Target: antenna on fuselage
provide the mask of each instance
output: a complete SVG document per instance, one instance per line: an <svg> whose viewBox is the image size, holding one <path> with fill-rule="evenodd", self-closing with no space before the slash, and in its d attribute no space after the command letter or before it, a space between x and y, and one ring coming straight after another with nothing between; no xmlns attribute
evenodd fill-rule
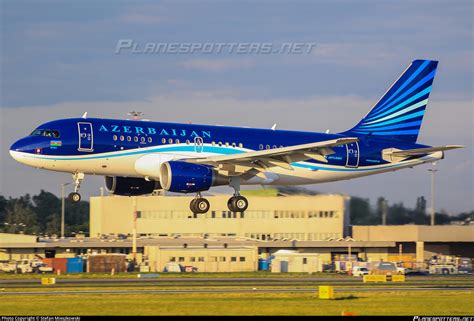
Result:
<svg viewBox="0 0 474 321"><path fill-rule="evenodd" d="M271 128L272 130L276 130L276 128L277 124L275 123Z"/></svg>
<svg viewBox="0 0 474 321"><path fill-rule="evenodd" d="M83 119L86 119L87 117L88 112L84 112L84 114L82 116Z"/></svg>

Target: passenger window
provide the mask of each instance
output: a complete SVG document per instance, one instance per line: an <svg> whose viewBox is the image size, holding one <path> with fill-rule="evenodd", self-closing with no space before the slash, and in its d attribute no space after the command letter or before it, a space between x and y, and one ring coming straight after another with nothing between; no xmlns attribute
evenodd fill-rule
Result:
<svg viewBox="0 0 474 321"><path fill-rule="evenodd" d="M266 148L267 150L270 149L270 145L266 145Z"/></svg>
<svg viewBox="0 0 474 321"><path fill-rule="evenodd" d="M134 142L138 142L138 140L139 140L137 136L134 137Z"/></svg>
<svg viewBox="0 0 474 321"><path fill-rule="evenodd" d="M186 144L189 145L190 143L190 141L188 140L186 140Z"/></svg>
<svg viewBox="0 0 474 321"><path fill-rule="evenodd" d="M263 150L264 147L263 144L260 144L259 147L260 150Z"/></svg>
<svg viewBox="0 0 474 321"><path fill-rule="evenodd" d="M175 139L175 143L178 144L180 143L180 140L179 139Z"/></svg>
<svg viewBox="0 0 474 321"><path fill-rule="evenodd" d="M225 144L226 147L229 147L229 143L227 141Z"/></svg>
<svg viewBox="0 0 474 321"><path fill-rule="evenodd" d="M162 138L162 144L166 144L166 139L164 138Z"/></svg>
<svg viewBox="0 0 474 321"><path fill-rule="evenodd" d="M215 146L215 141L212 141L211 145L212 143L212 146Z"/></svg>
<svg viewBox="0 0 474 321"><path fill-rule="evenodd" d="M152 137L148 137L148 143L151 143L152 141Z"/></svg>
<svg viewBox="0 0 474 321"><path fill-rule="evenodd" d="M125 138L122 134L120 137L120 141L124 141L125 139Z"/></svg>
<svg viewBox="0 0 474 321"><path fill-rule="evenodd" d="M146 142L146 138L145 137L141 137L140 142L144 144Z"/></svg>
<svg viewBox="0 0 474 321"><path fill-rule="evenodd" d="M131 142L132 139L131 136L127 136L127 141L130 142Z"/></svg>
<svg viewBox="0 0 474 321"><path fill-rule="evenodd" d="M220 146L222 146L222 142L219 141L218 144Z"/></svg>
<svg viewBox="0 0 474 321"><path fill-rule="evenodd" d="M278 147L275 145L273 145L272 148L275 149Z"/></svg>
<svg viewBox="0 0 474 321"><path fill-rule="evenodd" d="M171 139L168 140L169 144L173 144L173 139L169 138Z"/></svg>
<svg viewBox="0 0 474 321"><path fill-rule="evenodd" d="M236 148L234 147L236 147L236 143L232 143L232 147Z"/></svg>
<svg viewBox="0 0 474 321"><path fill-rule="evenodd" d="M239 147L242 148L243 148L243 144L241 143L239 143Z"/></svg>
<svg viewBox="0 0 474 321"><path fill-rule="evenodd" d="M113 135L113 139L115 142L118 138L117 137L117 135Z"/></svg>

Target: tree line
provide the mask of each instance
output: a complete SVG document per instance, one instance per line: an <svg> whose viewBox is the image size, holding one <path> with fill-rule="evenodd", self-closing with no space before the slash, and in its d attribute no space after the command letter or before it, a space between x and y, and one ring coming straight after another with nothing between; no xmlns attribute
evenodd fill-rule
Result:
<svg viewBox="0 0 474 321"><path fill-rule="evenodd" d="M28 194L15 198L6 198L0 195L0 232L34 234L59 235L61 222L61 199L49 192L42 190L39 194L32 196ZM352 225L382 225L384 215L386 225L415 224L425 225L430 224L430 216L426 212L426 199L422 196L417 198L416 208L406 208L403 203L388 204L381 196L373 207L368 199L356 197L350 197L350 219ZM89 202L83 201L72 203L66 197L65 204L65 236L71 236L79 232L85 232L88 236L89 228ZM454 221L461 221L467 223L474 218L474 211L450 215L443 211L435 213L435 221L436 225L449 224ZM290 187L278 187L279 195L307 194L315 196L318 192L300 188Z"/></svg>
<svg viewBox="0 0 474 321"><path fill-rule="evenodd" d="M0 231L9 233L40 234L45 234L50 235L55 234L59 235L61 227L61 199L49 192L43 190L38 194L32 196L29 194L15 198L6 198L0 195ZM65 204L65 236L71 236L79 232L89 232L89 202L85 201L81 201L78 203L72 203L66 197Z"/></svg>

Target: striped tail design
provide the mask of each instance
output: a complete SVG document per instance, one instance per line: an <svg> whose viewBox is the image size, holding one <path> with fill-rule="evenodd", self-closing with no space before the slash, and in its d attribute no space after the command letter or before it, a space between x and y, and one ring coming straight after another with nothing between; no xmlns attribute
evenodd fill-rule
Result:
<svg viewBox="0 0 474 321"><path fill-rule="evenodd" d="M411 64L399 78L363 119L353 128L343 134L356 135L358 136L365 135L387 136L385 138L393 139L408 142L416 142L422 122L435 74L438 62L427 60L415 60Z"/></svg>

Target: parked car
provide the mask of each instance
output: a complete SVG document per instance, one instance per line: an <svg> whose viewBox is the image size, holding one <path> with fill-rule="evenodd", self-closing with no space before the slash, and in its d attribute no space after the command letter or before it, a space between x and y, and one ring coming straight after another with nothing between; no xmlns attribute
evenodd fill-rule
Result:
<svg viewBox="0 0 474 321"><path fill-rule="evenodd" d="M369 274L369 270L365 267L358 266L354 266L352 270L352 274L353 276L362 277Z"/></svg>
<svg viewBox="0 0 474 321"><path fill-rule="evenodd" d="M445 275L454 274L459 274L459 272L456 266L452 265L446 265L448 264L443 265L439 264L441 265L431 265L429 268L429 273L432 274L441 274Z"/></svg>

